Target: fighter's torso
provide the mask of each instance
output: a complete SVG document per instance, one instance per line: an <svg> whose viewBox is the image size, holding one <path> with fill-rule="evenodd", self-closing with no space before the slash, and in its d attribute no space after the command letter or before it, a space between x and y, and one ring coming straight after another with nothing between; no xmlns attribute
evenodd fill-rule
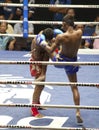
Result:
<svg viewBox="0 0 99 130"><path fill-rule="evenodd" d="M62 50L61 53L62 54L70 58L72 58L78 55L77 54L80 44L81 40L81 34L79 32L75 31L74 31L70 33L67 31L67 32L63 34Z"/></svg>

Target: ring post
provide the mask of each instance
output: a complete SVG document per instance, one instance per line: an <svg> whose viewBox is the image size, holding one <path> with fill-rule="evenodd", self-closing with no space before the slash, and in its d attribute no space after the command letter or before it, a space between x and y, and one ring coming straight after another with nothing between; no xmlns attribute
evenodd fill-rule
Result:
<svg viewBox="0 0 99 130"><path fill-rule="evenodd" d="M28 0L23 0L23 18L24 16L23 21L23 37L26 38L28 37Z"/></svg>

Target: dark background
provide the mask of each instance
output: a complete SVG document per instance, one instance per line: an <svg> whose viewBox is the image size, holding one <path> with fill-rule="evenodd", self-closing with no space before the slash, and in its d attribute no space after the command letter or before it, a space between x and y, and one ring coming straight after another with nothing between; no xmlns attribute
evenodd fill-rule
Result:
<svg viewBox="0 0 99 130"><path fill-rule="evenodd" d="M99 8L73 8L75 9L76 17L76 21L84 21L82 22L87 21L94 21L95 18L98 14L99 16ZM53 21L53 17L52 19L53 13L48 10L48 8L36 8L35 14L34 16L34 20L38 20L45 21L49 20ZM72 0L72 4L75 5L99 5L99 0ZM37 25L36 23L35 28L35 33L37 33L41 30L47 27L49 27L49 25ZM50 0L36 0L35 3L36 4L49 4Z"/></svg>
<svg viewBox="0 0 99 130"><path fill-rule="evenodd" d="M97 16L95 15L99 15L99 8L75 8L76 15L77 19L82 21L85 20L90 21L95 20L93 19ZM44 20L49 19L50 21L51 18L50 17L51 15L49 11L48 12L48 8L36 8L35 15L35 19L39 20L39 19L43 20L41 19L46 19ZM72 0L72 4L75 5L99 5L99 0ZM35 0L35 4L49 4L50 0Z"/></svg>
<svg viewBox="0 0 99 130"><path fill-rule="evenodd" d="M75 8L76 14L76 16L79 21L94 21L94 20L97 14L98 16L99 14L99 8L81 8L79 9ZM83 5L99 5L99 0L72 0L72 4Z"/></svg>

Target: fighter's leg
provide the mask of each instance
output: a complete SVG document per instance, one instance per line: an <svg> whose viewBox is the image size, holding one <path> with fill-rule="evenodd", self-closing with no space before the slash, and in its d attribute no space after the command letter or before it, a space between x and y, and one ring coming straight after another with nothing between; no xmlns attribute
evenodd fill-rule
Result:
<svg viewBox="0 0 99 130"><path fill-rule="evenodd" d="M35 79L35 81L45 81L46 76L46 72L47 66L43 65L42 66L42 67L40 75L39 74L38 78Z"/></svg>
<svg viewBox="0 0 99 130"><path fill-rule="evenodd" d="M73 94L73 98L75 105L80 105L80 93L79 95L78 87L75 85L71 85L71 89ZM72 74L67 74L68 78L70 82L77 82L77 78L76 73ZM76 109L76 115L77 121L78 123L82 123L83 121L80 114L80 109Z"/></svg>
<svg viewBox="0 0 99 130"><path fill-rule="evenodd" d="M36 85L34 91L33 96L32 100L33 98L32 103L35 104L40 104L40 97L42 92L44 88L44 85ZM42 81L42 78L43 80L44 81L45 81L46 73L47 66L42 66L41 69L41 73L38 73L40 74L35 77L35 81ZM32 114L33 116L41 118L39 117L43 117L44 116L40 113L39 113L38 109L40 108L37 107L33 107L31 108ZM45 78L43 79L42 77L43 77ZM42 108L41 107L41 109L42 109Z"/></svg>
<svg viewBox="0 0 99 130"><path fill-rule="evenodd" d="M44 90L44 85L35 85L35 86L32 99L32 103L35 104L40 104L40 98L43 88ZM31 108L31 112L33 116L40 118L44 116L40 113L39 114L38 108L39 107L35 106ZM36 76L36 78L37 78L37 77Z"/></svg>
<svg viewBox="0 0 99 130"><path fill-rule="evenodd" d="M47 65L41 65L41 72L38 78L37 77L35 81L45 81L46 77L46 75ZM49 61L49 56L47 52L45 52L43 56L42 61Z"/></svg>

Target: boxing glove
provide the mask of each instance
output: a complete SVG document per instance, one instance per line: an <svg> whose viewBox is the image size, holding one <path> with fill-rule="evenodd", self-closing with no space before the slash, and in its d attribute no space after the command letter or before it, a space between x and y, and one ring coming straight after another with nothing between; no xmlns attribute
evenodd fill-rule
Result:
<svg viewBox="0 0 99 130"><path fill-rule="evenodd" d="M55 37L59 34L60 34L64 33L59 29L54 29L54 37Z"/></svg>
<svg viewBox="0 0 99 130"><path fill-rule="evenodd" d="M45 47L47 44L48 43L44 40L46 40L44 35L42 34L40 34L36 36L36 44L40 46Z"/></svg>

